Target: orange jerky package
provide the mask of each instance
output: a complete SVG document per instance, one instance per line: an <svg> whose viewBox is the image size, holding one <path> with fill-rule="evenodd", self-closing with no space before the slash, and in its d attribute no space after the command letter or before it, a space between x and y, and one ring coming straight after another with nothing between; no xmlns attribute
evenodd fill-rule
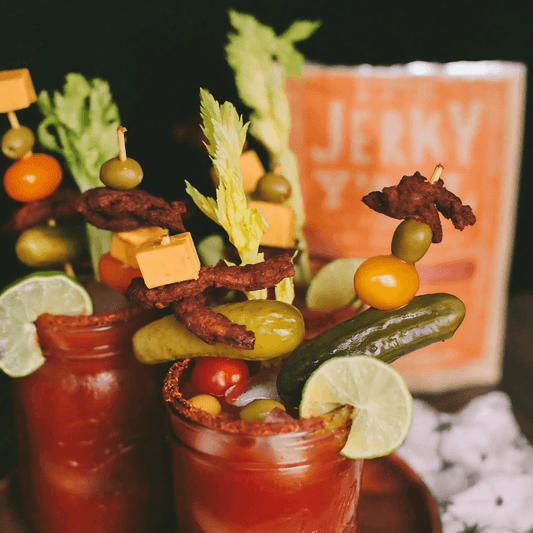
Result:
<svg viewBox="0 0 533 533"><path fill-rule="evenodd" d="M448 292L462 299L467 309L465 320L453 338L418 351L394 363L404 376L413 391L437 393L468 386L494 384L500 380L508 281L514 233L516 203L521 159L525 98L526 66L518 63L485 61L438 64L418 62L400 66L380 67L365 65L350 67L306 65L303 80L290 79L287 86L292 115L291 146L298 159L307 218L306 231L310 253L327 257L356 256L364 257L390 253L391 238L399 221L374 212L360 201L365 194L398 183L401 177L418 171L429 179L436 165L443 164L442 178L445 186L473 208L478 222L461 232L454 229L451 222L442 218L444 236L441 244L434 244L417 266L421 279L420 294Z"/></svg>

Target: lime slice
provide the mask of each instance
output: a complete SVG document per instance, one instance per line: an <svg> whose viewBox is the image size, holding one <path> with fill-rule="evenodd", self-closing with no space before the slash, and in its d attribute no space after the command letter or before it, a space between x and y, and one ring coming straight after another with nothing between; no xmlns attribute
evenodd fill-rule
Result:
<svg viewBox="0 0 533 533"><path fill-rule="evenodd" d="M45 360L37 340L34 322L40 314L44 313L69 315L86 314L92 314L92 301L85 289L76 281L61 272L51 271L31 274L7 287L0 295L0 368L13 377L19 377L27 375L39 368Z"/></svg>
<svg viewBox="0 0 533 533"><path fill-rule="evenodd" d="M403 443L409 431L412 420L413 403L411 394L402 376L388 364L369 356L358 355L354 356L332 358L319 367L305 383L300 410L301 417L321 416L342 405L350 405L355 408L351 416L353 421L349 436L341 454L354 459L381 457L394 451Z"/></svg>
<svg viewBox="0 0 533 533"><path fill-rule="evenodd" d="M311 309L333 310L346 306L352 303L355 305L357 301L354 286L354 276L357 269L365 260L365 258L351 257L346 257L333 260L320 268L311 281L306 293L306 306Z"/></svg>

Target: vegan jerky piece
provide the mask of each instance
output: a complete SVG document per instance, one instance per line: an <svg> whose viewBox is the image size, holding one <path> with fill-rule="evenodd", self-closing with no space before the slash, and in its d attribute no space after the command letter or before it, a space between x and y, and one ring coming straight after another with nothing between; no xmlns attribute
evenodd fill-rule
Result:
<svg viewBox="0 0 533 533"><path fill-rule="evenodd" d="M169 202L138 189L133 189L122 191L112 189L105 187L99 187L88 190L82 194L76 203L76 208L78 212L86 216L89 223L98 228L116 232L131 231L144 226L158 226L173 232L180 233L185 231L181 215L186 212L186 202L178 201Z"/></svg>
<svg viewBox="0 0 533 533"><path fill-rule="evenodd" d="M29 228L53 220L57 222L82 216L76 211L76 201L80 197L80 193L72 189L60 189L44 199L28 203L16 210L5 226L5 231L12 233L20 233Z"/></svg>
<svg viewBox="0 0 533 533"><path fill-rule="evenodd" d="M253 349L255 342L255 335L243 326L235 324L225 317L205 305L206 298L204 292L211 287L224 288L242 291L253 291L273 287L286 278L294 276L294 266L290 255L285 253L260 263L241 266L227 266L222 260L214 267L201 267L198 278L148 289L142 278L134 278L126 292L126 296L145 309L171 307L173 312L183 323L187 329L209 344L220 342L242 349Z"/></svg>
<svg viewBox="0 0 533 533"><path fill-rule="evenodd" d="M245 326L232 323L228 318L221 314L215 312L209 307L205 306L205 295L201 295L193 297L185 298L177 302L171 304L172 311L183 323L187 329L208 344L213 344L220 342L241 349L253 349L255 342L255 337L253 332L247 330Z"/></svg>
<svg viewBox="0 0 533 533"><path fill-rule="evenodd" d="M458 197L444 187L444 183L440 178L432 183L418 172L411 176L404 176L398 185L384 188L381 192L375 191L363 197L363 202L374 211L384 214L392 218L401 219L413 218L430 226L433 233L432 243L438 243L442 241L442 227L439 212L446 218L451 220L456 229L463 230L466 226L475 224L476 218L470 206L464 205Z"/></svg>
<svg viewBox="0 0 533 533"><path fill-rule="evenodd" d="M294 267L290 254L282 254L260 263L241 266L228 266L222 261L214 267L201 267L197 280L189 280L148 289L142 278L134 278L125 295L143 308L165 308L174 302L199 295L211 287L225 288L242 291L253 291L273 287L286 278L294 276Z"/></svg>

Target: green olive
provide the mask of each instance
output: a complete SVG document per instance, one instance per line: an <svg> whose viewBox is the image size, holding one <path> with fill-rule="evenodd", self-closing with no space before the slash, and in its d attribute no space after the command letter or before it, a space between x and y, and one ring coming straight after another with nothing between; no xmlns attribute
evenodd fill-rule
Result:
<svg viewBox="0 0 533 533"><path fill-rule="evenodd" d="M405 261L414 263L420 260L428 250L431 244L433 235L431 229L427 224L419 222L413 219L406 219L399 224L393 235L391 248L393 255Z"/></svg>
<svg viewBox="0 0 533 533"><path fill-rule="evenodd" d="M282 203L289 199L292 193L292 188L288 179L281 175L273 172L269 172L262 176L257 183L255 193L257 198L266 202Z"/></svg>
<svg viewBox="0 0 533 533"><path fill-rule="evenodd" d="M24 126L18 126L20 127L10 129L3 135L1 143L2 145L2 151L7 158L15 159L19 159L27 153L32 151L35 141L35 137L32 131L28 128Z"/></svg>
<svg viewBox="0 0 533 533"><path fill-rule="evenodd" d="M216 397L206 394L199 394L189 399L189 402L196 407L211 414L216 416L220 413L222 408L220 403Z"/></svg>
<svg viewBox="0 0 533 533"><path fill-rule="evenodd" d="M248 300L213 307L213 310L227 317L234 323L243 325L255 334L255 344L253 350L245 350L220 343L212 345L206 343L191 332L172 315L168 315L145 326L137 331L133 338L134 353L141 362L151 364L192 357L211 356L225 357L249 360L267 360L290 353L302 342L305 332L304 322L301 312L292 305L277 300Z"/></svg>
<svg viewBox="0 0 533 533"><path fill-rule="evenodd" d="M37 226L26 230L19 237L15 246L16 255L21 262L30 267L45 267L70 261L76 258L85 246L85 231L80 227Z"/></svg>
<svg viewBox="0 0 533 533"><path fill-rule="evenodd" d="M276 407L286 411L284 405L277 401L272 399L257 399L248 404L239 412L240 419L258 422L263 422L268 414Z"/></svg>
<svg viewBox="0 0 533 533"><path fill-rule="evenodd" d="M135 188L143 180L143 171L139 163L135 160L128 157L124 162L118 158L113 158L104 163L100 169L100 179L104 185L117 190L127 190Z"/></svg>

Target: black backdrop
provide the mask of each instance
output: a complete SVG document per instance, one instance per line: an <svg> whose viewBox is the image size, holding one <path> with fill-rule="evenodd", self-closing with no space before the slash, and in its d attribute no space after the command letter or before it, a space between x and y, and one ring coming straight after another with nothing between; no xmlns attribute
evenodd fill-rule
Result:
<svg viewBox="0 0 533 533"><path fill-rule="evenodd" d="M323 20L322 26L312 38L299 46L310 60L332 64L393 64L419 60L445 62L449 61L494 59L520 61L533 68L533 43L532 39L533 3L484 1L400 2L321 0L270 0L266 1L194 0L163 1L137 8L113 2L101 3L54 1L43 1L35 8L30 2L0 7L0 70L28 67L37 91L62 89L65 73L78 70L88 78L99 77L108 80L124 124L128 129L128 152L142 164L145 172L142 188L169 198L182 195L183 178L193 179L199 188L209 189L204 156L186 143L178 142L172 132L177 125L185 123L198 109L198 87L208 87L219 101L238 101L230 69L225 62L223 49L229 27L227 8L254 14L262 22L281 32L295 19ZM517 233L510 289L514 293L533 289L533 278L529 273L529 229L532 224L532 186L528 177L531 173L532 107L528 102ZM22 123L34 128L41 118L36 106L17 113ZM10 245L6 245L4 263L16 276L20 273ZM13 204L1 193L2 217ZM10 162L1 157L0 170L4 171ZM10 127L6 120L0 132ZM237 104L238 110L246 115L246 110Z"/></svg>

